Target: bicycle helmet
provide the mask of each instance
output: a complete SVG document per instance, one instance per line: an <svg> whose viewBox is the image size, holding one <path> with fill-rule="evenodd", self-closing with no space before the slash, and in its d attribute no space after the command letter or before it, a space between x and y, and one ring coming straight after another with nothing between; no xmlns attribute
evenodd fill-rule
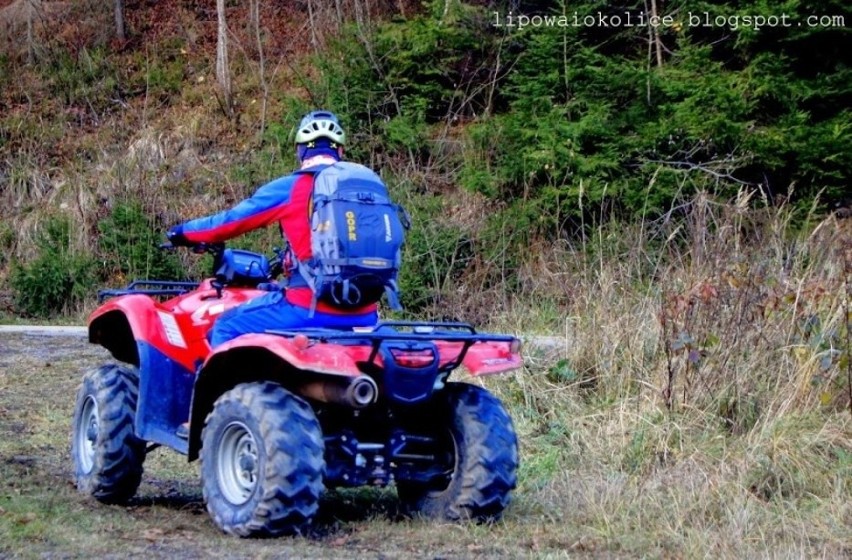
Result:
<svg viewBox="0 0 852 560"><path fill-rule="evenodd" d="M295 140L296 144L306 144L320 138L326 138L330 140L338 146L345 146L345 133L341 126L337 117L331 112L322 110L318 110L309 113L303 117L296 131Z"/></svg>

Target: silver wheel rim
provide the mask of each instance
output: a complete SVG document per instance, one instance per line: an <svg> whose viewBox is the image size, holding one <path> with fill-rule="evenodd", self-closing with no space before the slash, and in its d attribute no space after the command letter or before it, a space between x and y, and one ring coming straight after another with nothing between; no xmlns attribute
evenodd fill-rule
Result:
<svg viewBox="0 0 852 560"><path fill-rule="evenodd" d="M251 432L246 425L238 421L234 421L227 426L221 436L216 458L219 487L224 497L234 505L241 505L247 503L258 486L259 456L256 442Z"/></svg>
<svg viewBox="0 0 852 560"><path fill-rule="evenodd" d="M455 434L452 429L447 431L449 436L447 441L452 447L452 469L447 478L446 484L439 488L433 488L427 492L427 496L432 497L437 497L444 493L452 484L455 479L459 476L460 462L459 445Z"/></svg>
<svg viewBox="0 0 852 560"><path fill-rule="evenodd" d="M87 474L93 470L94 465L96 444L99 430L98 411L98 406L96 401L93 396L88 395L85 399L83 404L76 435L77 443L77 458L82 471Z"/></svg>

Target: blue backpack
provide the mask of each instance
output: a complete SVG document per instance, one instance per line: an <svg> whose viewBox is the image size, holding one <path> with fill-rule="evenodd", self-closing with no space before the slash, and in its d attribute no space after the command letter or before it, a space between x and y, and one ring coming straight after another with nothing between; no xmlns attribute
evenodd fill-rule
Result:
<svg viewBox="0 0 852 560"><path fill-rule="evenodd" d="M318 299L346 310L378 302L387 293L390 308L400 310L397 282L405 233L410 224L406 211L391 201L386 187L378 175L367 167L349 162L338 162L321 169L314 175L314 186L310 208L312 258L297 262L297 269L313 292L310 315L315 312Z"/></svg>

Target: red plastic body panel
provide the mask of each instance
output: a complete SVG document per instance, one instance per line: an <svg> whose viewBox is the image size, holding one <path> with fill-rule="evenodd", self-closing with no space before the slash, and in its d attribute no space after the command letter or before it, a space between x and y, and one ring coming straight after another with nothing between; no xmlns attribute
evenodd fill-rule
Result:
<svg viewBox="0 0 852 560"><path fill-rule="evenodd" d="M208 364L213 357L237 348L261 347L273 353L296 369L334 375L355 376L362 374L357 363L368 361L373 351L370 345L324 343L268 334L246 334L218 347L212 354L207 338L208 332L217 318L227 311L267 292L251 289L224 289L219 296L209 280L205 280L196 290L160 303L145 295L126 295L109 300L89 316L90 338L95 343L101 339L96 329L99 318L118 311L126 317L135 340L150 345L189 371L196 372L200 363ZM510 343L485 340L470 345L461 364L474 376L500 373L520 368L523 363L520 355L511 352ZM435 341L441 367L455 362L464 348L464 342ZM376 364L381 367L381 355L374 357Z"/></svg>
<svg viewBox="0 0 852 560"><path fill-rule="evenodd" d="M356 362L368 360L371 350L370 346L360 346L318 343L314 344L302 343L297 339L268 334L245 334L217 347L206 360L205 366L216 356L240 348L254 348L261 347L273 353L292 366L298 369L326 374L355 377L362 374Z"/></svg>
<svg viewBox="0 0 852 560"><path fill-rule="evenodd" d="M362 345L323 343L309 343L308 341L268 334L246 334L220 346L207 359L207 363L215 356L239 348L261 347L273 353L297 369L326 374L354 377L363 373L357 363L369 361L372 351L371 345ZM479 342L470 346L461 364L474 376L494 374L513 370L523 366L521 355L511 353L509 343L495 342ZM463 348L463 343L438 341L439 361L442 366L456 361ZM375 365L382 366L382 356L377 354L374 359Z"/></svg>
<svg viewBox="0 0 852 560"><path fill-rule="evenodd" d="M471 346L464 358L462 365L474 376L490 375L514 370L523 367L523 361L519 353L512 353L508 342L486 342L477 343Z"/></svg>
<svg viewBox="0 0 852 560"><path fill-rule="evenodd" d="M225 289L219 297L210 280L206 280L196 290L160 303L146 295L127 295L110 299L91 314L88 320L91 342L98 342L101 337L97 330L98 319L114 312L119 312L126 317L135 340L149 344L188 370L195 371L197 364L204 360L210 351L207 335L216 318L225 311L266 293L262 291L250 289Z"/></svg>

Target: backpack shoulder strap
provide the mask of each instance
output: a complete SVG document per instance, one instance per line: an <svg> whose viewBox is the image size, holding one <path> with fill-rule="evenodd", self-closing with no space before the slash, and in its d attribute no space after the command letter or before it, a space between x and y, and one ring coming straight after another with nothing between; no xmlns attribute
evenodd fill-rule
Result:
<svg viewBox="0 0 852 560"><path fill-rule="evenodd" d="M302 169L297 169L292 172L293 175L317 175L322 171L326 169L335 165L341 162L337 162L333 164L321 164L313 166L308 168Z"/></svg>

